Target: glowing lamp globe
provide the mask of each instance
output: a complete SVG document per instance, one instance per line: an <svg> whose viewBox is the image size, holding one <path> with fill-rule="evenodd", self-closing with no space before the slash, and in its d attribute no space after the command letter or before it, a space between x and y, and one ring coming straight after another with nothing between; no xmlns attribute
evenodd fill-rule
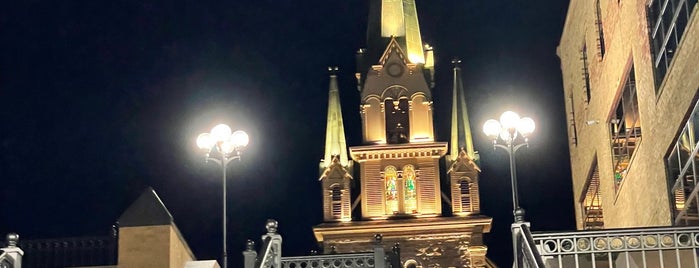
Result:
<svg viewBox="0 0 699 268"><path fill-rule="evenodd" d="M531 134L535 129L535 123L532 118L526 117L525 117L520 119L517 125L517 131L521 133L521 134L525 136Z"/></svg>
<svg viewBox="0 0 699 268"><path fill-rule="evenodd" d="M493 119L492 119L485 121L483 128L484 133L488 136L492 138L497 138L497 137L500 133L502 129L501 124L497 121Z"/></svg>
<svg viewBox="0 0 699 268"><path fill-rule="evenodd" d="M203 133L197 136L196 142L197 146L201 149L211 149L215 142L209 133Z"/></svg>
<svg viewBox="0 0 699 268"><path fill-rule="evenodd" d="M515 135L514 137L516 137L516 133L511 133L511 132L505 129L503 129L499 134L499 136L502 140L507 141L511 141L509 140L514 139L513 136L512 136L513 134Z"/></svg>
<svg viewBox="0 0 699 268"><path fill-rule="evenodd" d="M517 113L510 111L506 111L501 115L500 120L500 125L501 123L503 129L507 129L507 130L516 128L519 121L520 121L520 117Z"/></svg>
<svg viewBox="0 0 699 268"><path fill-rule="evenodd" d="M247 133L241 130L239 130L234 132L231 136L230 141L234 146L238 148L247 146L249 142L249 137Z"/></svg>
<svg viewBox="0 0 699 268"><path fill-rule="evenodd" d="M231 135L231 129L228 125L224 124L220 124L211 129L211 135L215 142L223 142L229 139Z"/></svg>
<svg viewBox="0 0 699 268"><path fill-rule="evenodd" d="M236 146L229 140L222 143L221 142L220 148L222 153L227 154L229 154L235 151L236 150Z"/></svg>

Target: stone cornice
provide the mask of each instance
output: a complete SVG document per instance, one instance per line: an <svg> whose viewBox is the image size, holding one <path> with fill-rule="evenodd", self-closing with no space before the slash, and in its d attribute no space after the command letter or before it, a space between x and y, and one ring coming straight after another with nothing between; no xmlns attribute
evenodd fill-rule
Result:
<svg viewBox="0 0 699 268"><path fill-rule="evenodd" d="M359 162L363 162L369 160L392 159L411 158L425 158L423 157L439 158L445 155L447 151L447 142L430 142L427 143L388 144L365 146L360 146L350 147L350 152L352 159Z"/></svg>

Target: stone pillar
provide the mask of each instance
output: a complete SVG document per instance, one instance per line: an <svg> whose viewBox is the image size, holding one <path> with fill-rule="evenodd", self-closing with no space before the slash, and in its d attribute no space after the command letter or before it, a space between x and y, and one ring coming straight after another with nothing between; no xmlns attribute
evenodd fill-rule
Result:
<svg viewBox="0 0 699 268"><path fill-rule="evenodd" d="M15 233L11 233L7 235L7 240L8 246L4 248L0 248L3 252L7 254L7 256L13 260L13 268L21 268L22 264L22 258L24 253L22 249L17 246L19 238L19 235Z"/></svg>
<svg viewBox="0 0 699 268"><path fill-rule="evenodd" d="M382 235L380 234L376 234L375 237L374 254L375 268L386 268L386 264L385 257L386 259L385 249L383 248L382 241Z"/></svg>
<svg viewBox="0 0 699 268"><path fill-rule="evenodd" d="M246 250L242 253L244 257L244 268L254 268L257 257L257 253L254 249L255 245L254 241L248 239L246 245Z"/></svg>
<svg viewBox="0 0 699 268"><path fill-rule="evenodd" d="M470 261L471 263L471 267L485 267L486 263L486 259L487 247L485 246L471 246L468 248Z"/></svg>

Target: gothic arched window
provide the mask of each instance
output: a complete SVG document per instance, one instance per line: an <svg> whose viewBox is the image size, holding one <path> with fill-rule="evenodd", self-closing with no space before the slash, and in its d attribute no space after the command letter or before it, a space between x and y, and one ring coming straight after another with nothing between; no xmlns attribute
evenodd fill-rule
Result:
<svg viewBox="0 0 699 268"><path fill-rule="evenodd" d="M387 166L384 171L385 191L385 196L386 214L393 214L398 213L399 209L398 191L397 178L397 169L393 166Z"/></svg>
<svg viewBox="0 0 699 268"><path fill-rule="evenodd" d="M462 179L460 183L460 192L462 212L471 212L471 196L470 192L471 182L465 179Z"/></svg>
<svg viewBox="0 0 699 268"><path fill-rule="evenodd" d="M416 179L416 173L413 165L407 165L403 167L403 172L402 172L404 183L404 201L405 213L411 214L417 213L417 202Z"/></svg>

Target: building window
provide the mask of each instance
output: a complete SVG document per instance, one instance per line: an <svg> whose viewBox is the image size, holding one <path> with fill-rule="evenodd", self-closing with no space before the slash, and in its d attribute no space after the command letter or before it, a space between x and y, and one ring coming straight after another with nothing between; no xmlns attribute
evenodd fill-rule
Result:
<svg viewBox="0 0 699 268"><path fill-rule="evenodd" d="M341 187L337 185L333 187L332 186L331 192L332 210L332 214L333 218L338 219L340 219L342 215L342 205L341 200L342 194Z"/></svg>
<svg viewBox="0 0 699 268"><path fill-rule="evenodd" d="M410 138L409 135L409 114L408 112L410 108L408 99L403 98L399 100L386 99L384 103L385 111L387 141L391 144L408 143Z"/></svg>
<svg viewBox="0 0 699 268"><path fill-rule="evenodd" d="M641 142L641 123L638 108L638 103L635 82L634 66L632 65L629 72L621 95L614 108L615 112L609 123L611 134L611 144L613 159L615 191L618 191L621 184L626 174L632 157L636 147Z"/></svg>
<svg viewBox="0 0 699 268"><path fill-rule="evenodd" d="M398 202L399 204L398 193L398 187L397 180L398 176L396 168L393 166L387 166L384 171L385 189L385 196L386 214L397 214L399 211Z"/></svg>
<svg viewBox="0 0 699 268"><path fill-rule="evenodd" d="M471 183L467 180L465 179L460 181L460 192L461 202L462 212L470 212L472 211L471 204L471 198L470 191Z"/></svg>
<svg viewBox="0 0 699 268"><path fill-rule="evenodd" d="M588 60L587 45L586 42L581 50L581 59L583 64L582 73L584 84L584 89L586 98L584 102L589 103L591 99L590 86L590 82L589 65Z"/></svg>
<svg viewBox="0 0 699 268"><path fill-rule="evenodd" d="M595 160L583 191L581 203L580 201L583 222L582 222L584 230L600 229L604 229L604 223L602 202L600 196L600 189L599 170L596 159Z"/></svg>
<svg viewBox="0 0 699 268"><path fill-rule="evenodd" d="M404 182L404 201L405 211L408 213L413 213L413 214L417 213L417 194L415 184L416 186L416 173L413 165L407 165L403 167L402 175Z"/></svg>
<svg viewBox="0 0 699 268"><path fill-rule="evenodd" d="M652 0L649 4L647 12L650 30L651 49L653 54L653 63L654 69L656 94L659 92L660 86L666 75L679 45L688 21L690 17L697 0Z"/></svg>
<svg viewBox="0 0 699 268"><path fill-rule="evenodd" d="M599 60L603 59L605 52L606 46L605 48L604 33L602 19L602 12L600 0L596 0L596 22L598 34L598 42Z"/></svg>
<svg viewBox="0 0 699 268"><path fill-rule="evenodd" d="M699 202L697 194L691 195L696 188L698 181L695 175L699 166L696 164L699 159L699 128L699 106L695 106L690 116L666 160L669 184L671 204L676 225L694 225L699 224L699 219L695 216L699 213L697 206Z"/></svg>
<svg viewBox="0 0 699 268"><path fill-rule="evenodd" d="M573 99L573 95L571 92L568 97L568 102L570 106L570 116L568 130L569 131L570 141L571 145L577 146L577 130L575 118L575 105Z"/></svg>

